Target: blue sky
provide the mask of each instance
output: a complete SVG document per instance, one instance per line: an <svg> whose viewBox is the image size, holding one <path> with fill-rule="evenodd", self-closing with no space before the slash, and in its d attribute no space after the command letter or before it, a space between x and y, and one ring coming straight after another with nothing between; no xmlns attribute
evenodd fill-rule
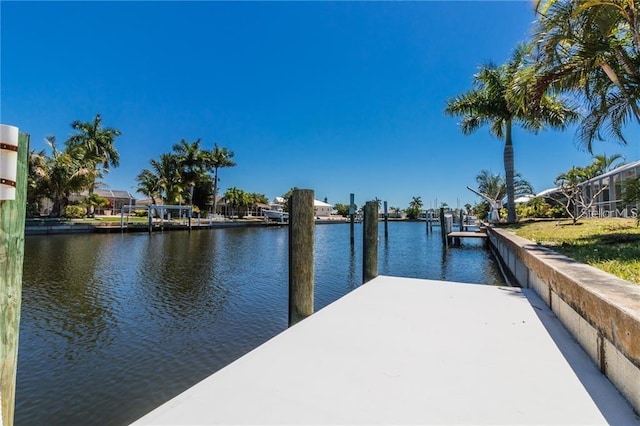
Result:
<svg viewBox="0 0 640 426"><path fill-rule="evenodd" d="M317 199L347 203L351 192L356 194L356 204L378 197L393 206L406 207L413 196L421 196L427 208L444 201L453 206L478 200L465 186L474 186L476 174L482 169L503 173L502 142L482 129L470 137L461 134L456 119L443 114L446 99L468 90L480 63L506 61L516 43L527 39L534 17L531 1L412 2L0 2L1 25L0 123L15 125L31 135L31 149L45 149L44 136L55 135L61 143L73 132L69 124L75 120L89 121L99 112L105 125L123 131L116 143L122 164L104 178L110 188L134 191L136 174L183 138L190 142L200 137L204 147L211 148L214 142L235 152L236 167L221 171L221 190L233 186L273 198L294 186L315 189ZM576 148L574 129L563 132L544 131L536 136L517 129L514 133L515 167L539 191L552 186L555 176L573 166L589 164L591 155ZM598 144L594 153L623 153L629 161L640 159L639 128L635 123L626 128L630 145Z"/></svg>

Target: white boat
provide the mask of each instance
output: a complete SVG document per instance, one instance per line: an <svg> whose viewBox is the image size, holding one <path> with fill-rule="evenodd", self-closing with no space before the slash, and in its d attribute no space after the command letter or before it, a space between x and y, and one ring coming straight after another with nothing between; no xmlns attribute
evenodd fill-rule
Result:
<svg viewBox="0 0 640 426"><path fill-rule="evenodd" d="M271 219L275 220L284 221L289 219L289 213L281 210L277 210L265 209L266 210L262 210L263 214L266 219Z"/></svg>

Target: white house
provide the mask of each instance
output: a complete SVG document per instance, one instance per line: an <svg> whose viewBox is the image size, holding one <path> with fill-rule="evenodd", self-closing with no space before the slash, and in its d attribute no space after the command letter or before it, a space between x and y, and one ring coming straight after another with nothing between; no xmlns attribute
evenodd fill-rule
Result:
<svg viewBox="0 0 640 426"><path fill-rule="evenodd" d="M314 200L314 204L315 216L318 217L327 217L331 216L332 206L329 204L318 200Z"/></svg>

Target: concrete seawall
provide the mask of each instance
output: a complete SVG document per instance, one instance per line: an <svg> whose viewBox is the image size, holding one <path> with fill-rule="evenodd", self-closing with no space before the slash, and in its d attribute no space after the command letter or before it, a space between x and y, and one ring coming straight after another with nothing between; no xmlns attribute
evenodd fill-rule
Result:
<svg viewBox="0 0 640 426"><path fill-rule="evenodd" d="M489 241L502 261L508 275L522 287L534 289L552 310L585 350L600 369L632 404L636 412L640 412L640 287L605 272L552 251L502 229L488 228Z"/></svg>

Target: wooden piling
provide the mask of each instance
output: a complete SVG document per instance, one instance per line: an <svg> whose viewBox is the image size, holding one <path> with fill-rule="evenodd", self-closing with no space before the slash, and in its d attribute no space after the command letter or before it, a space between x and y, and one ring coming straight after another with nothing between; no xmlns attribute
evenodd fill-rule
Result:
<svg viewBox="0 0 640 426"><path fill-rule="evenodd" d="M441 235L442 239L443 247L447 247L448 240L447 235L447 226L445 221L445 217L444 208L440 208L440 212L439 216L440 222Z"/></svg>
<svg viewBox="0 0 640 426"><path fill-rule="evenodd" d="M426 229L427 235L430 231L431 221L431 212L427 210L425 210L425 217Z"/></svg>
<svg viewBox="0 0 640 426"><path fill-rule="evenodd" d="M460 226L460 231L464 231L463 224L464 219L463 214L462 208L461 210L460 208L459 221Z"/></svg>
<svg viewBox="0 0 640 426"><path fill-rule="evenodd" d="M0 258L2 262L0 269L0 414L0 424L7 426L12 426L14 421L16 375L20 312L21 304L26 204L27 172L27 156L29 141L29 135L20 132L18 139L18 161L17 166L15 200L0 200Z"/></svg>
<svg viewBox="0 0 640 426"><path fill-rule="evenodd" d="M295 189L289 201L289 323L290 327L312 314L314 307L314 233L314 191L306 189Z"/></svg>
<svg viewBox="0 0 640 426"><path fill-rule="evenodd" d="M384 201L384 227L385 239L389 238L388 237L388 206L387 201Z"/></svg>
<svg viewBox="0 0 640 426"><path fill-rule="evenodd" d="M355 241L354 233L355 213L355 198L353 193L351 193L350 196L350 204L349 208L350 222L350 242L351 246L353 246Z"/></svg>
<svg viewBox="0 0 640 426"><path fill-rule="evenodd" d="M363 234L363 284L374 278L378 275L378 207L376 201L371 201L366 203L364 211Z"/></svg>

